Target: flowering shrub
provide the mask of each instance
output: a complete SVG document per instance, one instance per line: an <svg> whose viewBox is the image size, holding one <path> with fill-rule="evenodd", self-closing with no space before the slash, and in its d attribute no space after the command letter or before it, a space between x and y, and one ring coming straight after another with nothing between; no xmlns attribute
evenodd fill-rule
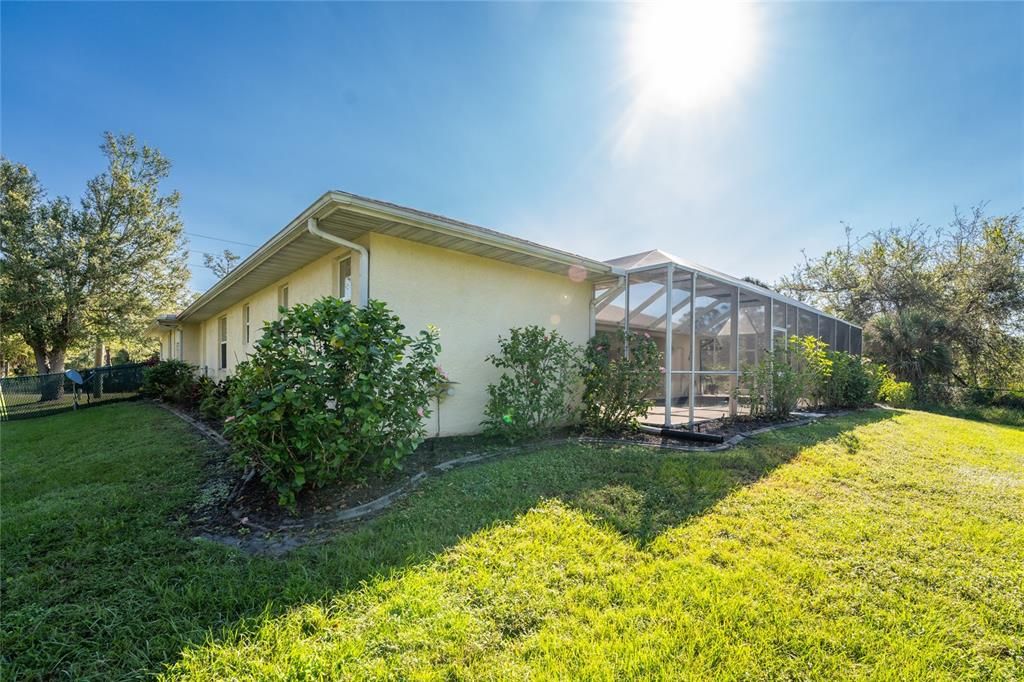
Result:
<svg viewBox="0 0 1024 682"><path fill-rule="evenodd" d="M281 319L266 324L251 359L239 365L229 389L232 409L225 421L225 434L233 441L240 464L256 467L265 482L274 487L283 506L294 506L295 494L307 486L318 487L330 482L348 479L367 469L383 474L397 468L401 459L422 441L425 419L440 382L435 362L440 349L436 328L421 332L415 337L407 336L399 319L380 301L371 301L362 309L340 299L327 297L306 305L298 304L282 312Z"/></svg>
<svg viewBox="0 0 1024 682"><path fill-rule="evenodd" d="M587 429L597 432L620 432L636 428L639 419L643 417L652 404L651 396L664 376L663 358L655 342L647 333L627 332L621 329L612 334L601 332L594 336L586 346L581 366L583 382L582 419Z"/></svg>
<svg viewBox="0 0 1024 682"><path fill-rule="evenodd" d="M488 356L489 361L504 372L498 383L487 386L488 400L485 409L485 419L482 423L488 433L501 435L513 442L525 436L545 433L560 423L571 422L574 410L571 401L579 380L578 372L579 348L555 331L550 331L538 326L528 326L523 328L512 328L508 338L499 337L499 353Z"/></svg>

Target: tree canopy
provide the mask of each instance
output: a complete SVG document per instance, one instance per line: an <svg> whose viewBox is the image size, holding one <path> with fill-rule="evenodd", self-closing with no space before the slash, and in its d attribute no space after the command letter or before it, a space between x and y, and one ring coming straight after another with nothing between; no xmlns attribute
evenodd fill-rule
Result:
<svg viewBox="0 0 1024 682"><path fill-rule="evenodd" d="M222 278L232 271L241 257L237 255L230 250L225 249L220 253L204 253L203 256L204 267L210 269L218 279Z"/></svg>
<svg viewBox="0 0 1024 682"><path fill-rule="evenodd" d="M0 317L5 334L18 333L33 351L38 372L63 372L66 354L70 346L120 339L140 339L147 325L157 313L177 306L187 292L188 274L178 192L161 192L161 183L169 176L170 162L155 148L137 145L134 136L106 134L101 149L107 161L106 170L87 182L85 192L76 204L66 197L47 198L36 176L25 166L2 158L0 172Z"/></svg>
<svg viewBox="0 0 1024 682"><path fill-rule="evenodd" d="M964 386L1003 385L1024 381L1024 230L1020 212L1001 216L987 216L983 205L965 214L957 212L948 226L935 229L918 223L871 232L855 241L848 227L846 243L816 258L808 258L778 284L779 290L865 327L865 352L888 365L902 378L919 386L950 381Z"/></svg>

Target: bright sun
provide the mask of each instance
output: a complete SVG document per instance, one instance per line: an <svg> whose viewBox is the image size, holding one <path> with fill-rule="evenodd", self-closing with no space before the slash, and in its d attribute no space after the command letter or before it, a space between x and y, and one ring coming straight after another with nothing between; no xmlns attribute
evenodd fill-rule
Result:
<svg viewBox="0 0 1024 682"><path fill-rule="evenodd" d="M750 67L753 60L755 32L752 6L728 1L712 2L660 2L636 6L630 31L629 52L631 79L638 89L639 104L644 108L667 113L672 113L700 107L727 94Z"/></svg>

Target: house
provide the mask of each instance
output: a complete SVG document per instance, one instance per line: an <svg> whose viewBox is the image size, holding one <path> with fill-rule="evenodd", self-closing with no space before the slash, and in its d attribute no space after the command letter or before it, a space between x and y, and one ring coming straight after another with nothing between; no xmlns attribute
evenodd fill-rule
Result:
<svg viewBox="0 0 1024 682"><path fill-rule="evenodd" d="M677 426L741 411L732 391L739 370L787 334L816 334L840 348L860 353L860 329L787 297L657 250L602 262L448 218L343 192L326 193L179 314L159 316L150 329L161 341L161 357L184 360L216 380L227 376L252 350L264 323L278 315L279 308L332 294L363 305L370 297L386 302L412 333L432 324L440 329L441 365L457 385L441 406L439 420L442 435L478 432L488 387L499 374L484 358L497 350L497 338L513 327L538 325L557 330L569 340L582 345L597 330L628 326L653 336L666 356L666 381L648 420Z"/></svg>

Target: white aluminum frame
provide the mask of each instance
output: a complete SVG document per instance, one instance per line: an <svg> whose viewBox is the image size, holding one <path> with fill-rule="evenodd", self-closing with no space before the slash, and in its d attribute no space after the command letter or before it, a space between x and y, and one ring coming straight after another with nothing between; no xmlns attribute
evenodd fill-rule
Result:
<svg viewBox="0 0 1024 682"><path fill-rule="evenodd" d="M774 303L778 302L793 308L796 335L812 334L821 338L822 320L832 325L833 345L836 341L839 323L847 324L850 330L847 343L849 352L853 352L853 330L857 329L862 340L862 328L821 311L800 301L759 286L747 283L689 264L670 261L625 270L613 280L608 279L608 290L592 298L590 327L593 334L596 330L597 314L624 292L623 328L629 332L631 314L647 309L660 295L665 295L664 390L664 426L672 427L673 376L688 375L690 379L688 402L688 425L692 429L695 423L695 401L698 375L730 376L734 387L738 386L740 367L740 337L739 328L740 302L744 292L757 296L765 302L765 331L769 351L773 350L776 331L789 332L786 318L779 323L775 320ZM698 370L696 308L698 278L716 284L732 294L730 317L732 338L730 351L732 355L729 370ZM675 305L673 293L675 275L679 272L689 273L690 277L689 313L690 321L690 370L677 370L672 367L674 326L672 316L684 308ZM642 306L635 311L631 310L630 291L630 276L664 269L663 291L647 297ZM814 331L800 328L800 310L814 315ZM732 416L738 412L737 400L734 392L730 397L728 412ZM628 344L624 352L629 352Z"/></svg>

